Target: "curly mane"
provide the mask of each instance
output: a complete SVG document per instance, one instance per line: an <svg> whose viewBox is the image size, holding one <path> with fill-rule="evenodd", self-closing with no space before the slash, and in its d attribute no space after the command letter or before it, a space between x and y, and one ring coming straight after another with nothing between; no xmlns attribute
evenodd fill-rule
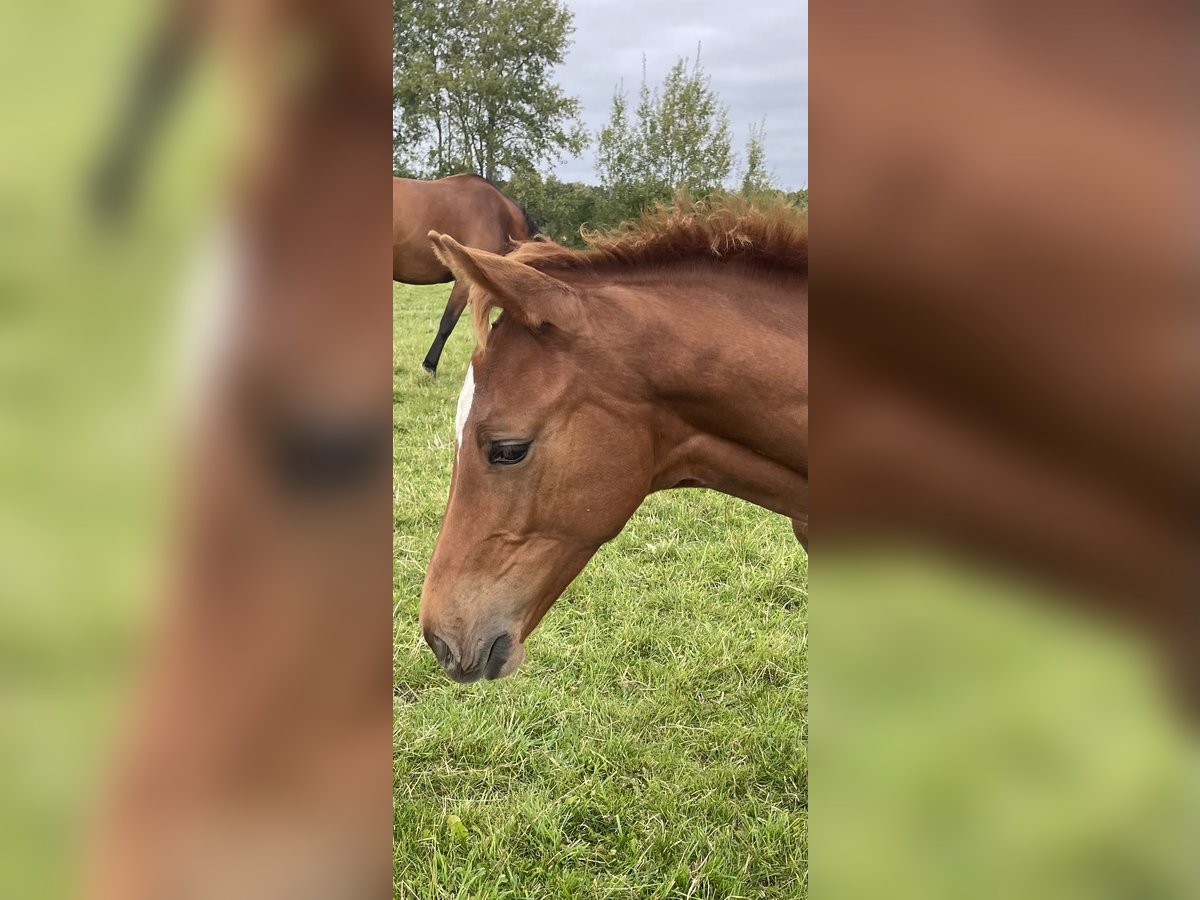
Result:
<svg viewBox="0 0 1200 900"><path fill-rule="evenodd" d="M607 231L583 231L586 250L569 249L542 237L518 244L508 257L549 275L573 273L613 277L691 263L739 263L807 278L808 270L808 213L782 201L754 202L735 196L680 205L661 205L645 210L639 218ZM471 291L472 316L479 346L485 346L492 304L483 292Z"/></svg>

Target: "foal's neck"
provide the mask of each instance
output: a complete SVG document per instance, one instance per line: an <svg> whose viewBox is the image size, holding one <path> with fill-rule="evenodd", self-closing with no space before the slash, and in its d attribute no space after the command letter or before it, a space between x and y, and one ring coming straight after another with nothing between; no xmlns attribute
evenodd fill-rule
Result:
<svg viewBox="0 0 1200 900"><path fill-rule="evenodd" d="M638 336L634 342L650 402L658 462L653 483L654 490L685 486L710 487L796 519L802 515L807 502L807 287L800 279L725 273L664 278L660 284L640 284L631 302L640 302Z"/></svg>

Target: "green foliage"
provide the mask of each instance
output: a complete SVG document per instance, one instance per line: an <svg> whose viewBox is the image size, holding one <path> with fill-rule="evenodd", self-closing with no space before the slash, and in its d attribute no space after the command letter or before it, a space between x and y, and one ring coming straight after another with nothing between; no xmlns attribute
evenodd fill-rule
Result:
<svg viewBox="0 0 1200 900"><path fill-rule="evenodd" d="M772 187L755 190L747 195L743 184L742 194L749 197L759 205L768 205L776 203L784 203L795 207L800 210L807 211L808 207L808 189L803 189L792 191L786 191Z"/></svg>
<svg viewBox="0 0 1200 900"><path fill-rule="evenodd" d="M683 57L671 68L662 85L651 90L644 70L636 107L631 113L628 99L619 84L615 92L609 122L598 134L597 173L611 205L607 218L625 219L634 216L643 207L657 201L667 202L678 189L701 197L721 186L731 173L734 159L728 113L701 67L698 56L693 64Z"/></svg>
<svg viewBox="0 0 1200 900"><path fill-rule="evenodd" d="M395 645L394 658L394 898L525 900L667 898L803 898L806 893L807 787L807 561L784 518L714 492L676 489L651 496L616 540L602 549L529 639L529 657L512 678L463 687L448 681L423 643L417 620L418 597L448 493L454 438L454 406L473 341L469 328L459 328L448 343L440 377L431 380L419 367L449 288L396 285L394 295Z"/></svg>
<svg viewBox="0 0 1200 900"><path fill-rule="evenodd" d="M750 132L746 147L746 159L741 181L741 189L744 196L752 198L775 190L773 178L766 165L765 139L765 119L758 125L750 125Z"/></svg>
<svg viewBox="0 0 1200 900"><path fill-rule="evenodd" d="M579 247L583 246L580 230L584 227L595 228L617 223L608 221L605 193L599 187L576 182L563 182L552 175L544 179L535 172L525 171L514 176L505 187L505 192L524 207L538 226L542 234L563 245Z"/></svg>
<svg viewBox="0 0 1200 900"><path fill-rule="evenodd" d="M572 30L572 15L563 3L553 0L394 0L393 123L394 170L399 174L437 178L459 171L474 171L494 181L513 171L550 163L581 153L589 141L579 119L579 101L566 95L552 79L553 67L563 62Z"/></svg>
<svg viewBox="0 0 1200 900"><path fill-rule="evenodd" d="M585 247L580 230L608 230L632 218L644 207L660 201L657 197L639 200L632 213L614 201L608 188L576 182L563 182L553 176L543 178L537 172L526 171L517 174L503 186L504 191L528 212L545 236L564 246ZM807 209L807 189L787 192L771 187L754 191L750 198L760 204L786 203L803 210ZM686 206L698 199L685 190L675 191L667 201L678 206ZM716 200L731 193L722 188L706 192L704 199Z"/></svg>

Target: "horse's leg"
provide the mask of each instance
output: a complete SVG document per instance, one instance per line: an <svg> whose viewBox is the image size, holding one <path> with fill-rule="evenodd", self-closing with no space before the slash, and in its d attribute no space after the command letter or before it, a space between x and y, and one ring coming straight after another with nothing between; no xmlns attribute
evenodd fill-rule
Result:
<svg viewBox="0 0 1200 900"><path fill-rule="evenodd" d="M436 336L423 362L423 367L432 374L436 374L437 367L446 342L467 305L468 287L465 282L455 282L442 316Z"/></svg>

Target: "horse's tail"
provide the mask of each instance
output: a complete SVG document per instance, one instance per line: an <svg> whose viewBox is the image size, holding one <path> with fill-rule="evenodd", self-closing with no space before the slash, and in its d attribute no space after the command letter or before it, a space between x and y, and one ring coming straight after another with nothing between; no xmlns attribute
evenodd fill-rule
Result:
<svg viewBox="0 0 1200 900"><path fill-rule="evenodd" d="M520 210L524 219L527 233L527 238L532 238L540 234L540 229L527 210L518 204Z"/></svg>

